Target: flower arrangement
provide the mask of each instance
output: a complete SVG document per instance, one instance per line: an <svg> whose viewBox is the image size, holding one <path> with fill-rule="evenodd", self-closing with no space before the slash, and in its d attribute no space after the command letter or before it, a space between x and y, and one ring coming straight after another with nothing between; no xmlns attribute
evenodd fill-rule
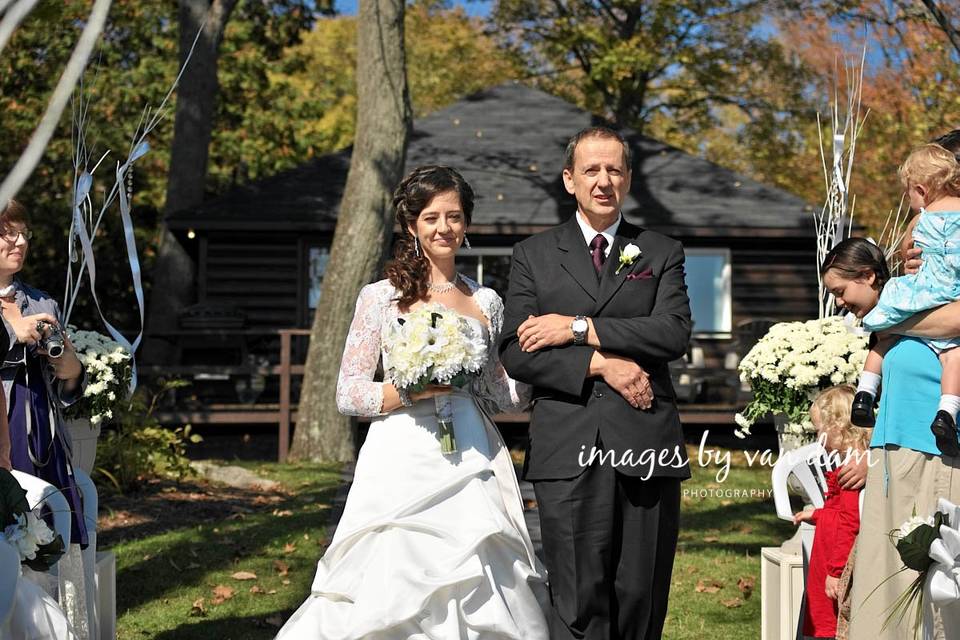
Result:
<svg viewBox="0 0 960 640"><path fill-rule="evenodd" d="M807 416L814 396L822 389L837 384L856 382L867 356L867 336L853 332L840 317L833 316L817 320L778 323L752 348L739 365L741 380L749 382L754 395L753 400L734 418L738 428L734 433L742 439L748 435L753 424L769 412L784 416L788 423L785 433L801 440L813 440L814 429Z"/></svg>
<svg viewBox="0 0 960 640"><path fill-rule="evenodd" d="M918 516L914 507L912 516L898 528L888 533L891 542L895 545L903 565L896 573L888 577L887 580L905 571L910 570L917 572L917 576L906 590L891 606L883 624L884 630L893 622L901 622L909 615L912 619L912 626L915 637L922 623L924 588L928 580L928 574L935 565L934 559L937 554L936 548L945 549L943 540L941 536L942 526L948 529L952 526L945 509L938 509L931 518ZM950 503L944 503L953 508L949 511L956 511L955 506ZM951 570L955 564L954 560L949 563Z"/></svg>
<svg viewBox="0 0 960 640"><path fill-rule="evenodd" d="M87 383L82 400L67 410L67 415L74 418L83 417L89 418L91 425L96 426L105 420L109 421L114 418L115 409L126 399L132 374L131 355L120 344L97 332L80 330L71 325L67 327L68 335L76 350L78 357L85 367L87 378Z"/></svg>
<svg viewBox="0 0 960 640"><path fill-rule="evenodd" d="M61 536L55 534L37 514L29 509L25 493L11 473L5 469L0 469L0 536L17 549L22 563L35 571L46 571L55 564L64 553L64 545Z"/></svg>
<svg viewBox="0 0 960 640"><path fill-rule="evenodd" d="M422 391L429 383L464 387L469 380L469 376L480 371L486 356L486 345L481 329L459 314L441 305L432 303L417 308L399 317L397 323L390 323L385 330L384 340L386 345L384 360L385 375L396 387L408 393ZM447 397L437 395L435 399L443 454L457 451L453 435L452 410Z"/></svg>

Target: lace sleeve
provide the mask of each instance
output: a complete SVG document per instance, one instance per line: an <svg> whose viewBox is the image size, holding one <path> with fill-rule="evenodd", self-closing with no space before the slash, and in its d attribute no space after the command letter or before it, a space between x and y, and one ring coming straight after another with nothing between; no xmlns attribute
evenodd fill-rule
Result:
<svg viewBox="0 0 960 640"><path fill-rule="evenodd" d="M477 381L475 390L477 399L484 404L484 408L492 414L501 412L510 413L519 413L525 410L532 396L532 390L529 385L510 379L499 359L498 343L503 323L503 301L493 290L484 289L483 309L491 324L487 363Z"/></svg>
<svg viewBox="0 0 960 640"><path fill-rule="evenodd" d="M340 412L345 415L362 416L376 416L382 414L383 396L383 382L373 381L381 355L380 325L385 309L386 298L374 284L364 286L358 297L354 316L344 348L339 373L336 394L337 405Z"/></svg>

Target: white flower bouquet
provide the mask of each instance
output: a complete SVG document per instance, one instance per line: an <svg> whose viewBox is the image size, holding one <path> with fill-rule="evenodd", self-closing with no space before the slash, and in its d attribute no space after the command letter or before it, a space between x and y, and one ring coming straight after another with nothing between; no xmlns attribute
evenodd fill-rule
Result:
<svg viewBox="0 0 960 640"><path fill-rule="evenodd" d="M78 357L85 367L87 383L82 400L70 407L67 411L68 417L87 417L94 426L113 418L114 411L127 396L132 373L131 356L120 344L97 332L79 330L71 325L67 327L68 335L76 350Z"/></svg>
<svg viewBox="0 0 960 640"><path fill-rule="evenodd" d="M21 563L36 571L46 571L56 563L63 554L64 546L62 538L53 532L43 520L28 505L25 492L10 472L0 467L0 538L5 540L18 551Z"/></svg>
<svg viewBox="0 0 960 640"><path fill-rule="evenodd" d="M950 529L952 525L947 514L939 509L930 517L918 516L914 506L911 518L887 534L897 550L903 565L897 572L887 578L884 582L905 571L911 570L918 573L909 586L890 607L881 628L885 629L892 623L900 623L910 618L915 638L921 626L924 601L924 587L928 580L928 574L935 566L935 561L947 548L941 534L942 527ZM951 555L948 564L955 567L955 561ZM935 548L941 550L939 556Z"/></svg>
<svg viewBox="0 0 960 640"><path fill-rule="evenodd" d="M841 318L836 316L815 320L775 324L743 359L739 366L741 381L749 381L754 398L735 418L738 428L734 434L742 438L749 434L753 424L768 412L783 415L788 421L786 432L800 439L813 439L814 429L807 416L813 399L820 390L833 385L856 382L866 359L868 336L852 332Z"/></svg>
<svg viewBox="0 0 960 640"><path fill-rule="evenodd" d="M439 304L427 304L399 317L397 323L390 323L385 330L385 343L384 374L398 389L417 393L431 383L463 387L468 383L470 375L479 373L486 359L486 345L481 329L459 314ZM452 410L448 397L435 396L442 451L447 454L456 451L453 430Z"/></svg>

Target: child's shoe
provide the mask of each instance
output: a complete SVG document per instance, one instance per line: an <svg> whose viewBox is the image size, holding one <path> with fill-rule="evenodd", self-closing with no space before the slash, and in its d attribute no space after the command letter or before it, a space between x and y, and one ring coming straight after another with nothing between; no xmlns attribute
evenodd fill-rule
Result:
<svg viewBox="0 0 960 640"><path fill-rule="evenodd" d="M939 410L936 415L931 426L931 430L935 436L937 446L945 456L955 456L960 455L960 445L958 441L957 427L954 419L947 411Z"/></svg>
<svg viewBox="0 0 960 640"><path fill-rule="evenodd" d="M866 391L860 391L855 394L851 411L851 423L860 427L871 428L875 425L874 402L874 396Z"/></svg>

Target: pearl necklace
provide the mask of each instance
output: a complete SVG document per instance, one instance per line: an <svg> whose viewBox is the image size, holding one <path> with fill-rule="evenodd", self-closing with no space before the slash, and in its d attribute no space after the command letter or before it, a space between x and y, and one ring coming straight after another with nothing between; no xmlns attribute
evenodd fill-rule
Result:
<svg viewBox="0 0 960 640"><path fill-rule="evenodd" d="M456 286L461 274L457 273L452 281L441 284L435 284L432 282L428 281L427 284L428 289L433 292L442 294L453 290Z"/></svg>

